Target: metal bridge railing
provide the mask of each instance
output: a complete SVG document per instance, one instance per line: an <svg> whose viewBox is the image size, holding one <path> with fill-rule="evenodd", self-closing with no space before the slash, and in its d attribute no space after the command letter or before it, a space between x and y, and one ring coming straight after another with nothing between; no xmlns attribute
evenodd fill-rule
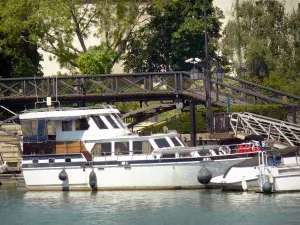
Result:
<svg viewBox="0 0 300 225"><path fill-rule="evenodd" d="M247 134L251 134L262 135L266 137L271 140L278 142L282 142L287 144L291 146L300 145L300 125L279 120L274 119L267 117L245 112L246 113L232 113L230 121L232 128L236 136L240 131Z"/></svg>
<svg viewBox="0 0 300 225"><path fill-rule="evenodd" d="M182 71L175 72L151 73L119 74L85 75L77 76L37 77L14 78L0 79L0 101L4 104L13 104L13 102L25 103L33 103L37 101L45 102L45 97L51 97L63 103L70 103L81 101L90 102L131 101L175 100L179 99L204 103L206 99L205 94L205 86L203 80L197 80L191 79L190 73ZM220 106L225 106L226 94L230 94L231 98L231 102L237 105L244 104L282 104L293 109L293 116L294 122L297 115L297 110L300 104L300 97L235 77L225 75L223 80L211 80L212 90L212 104Z"/></svg>

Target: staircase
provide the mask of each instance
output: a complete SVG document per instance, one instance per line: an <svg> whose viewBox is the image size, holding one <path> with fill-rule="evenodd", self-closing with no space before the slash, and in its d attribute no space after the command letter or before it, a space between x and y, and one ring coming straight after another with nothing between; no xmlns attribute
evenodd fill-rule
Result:
<svg viewBox="0 0 300 225"><path fill-rule="evenodd" d="M3 173L19 173L21 170L22 165L21 164L22 160L21 151L20 141L21 133L21 128L19 124L10 123L6 123L2 122L0 122L0 161L6 162L8 167L6 171Z"/></svg>
<svg viewBox="0 0 300 225"><path fill-rule="evenodd" d="M300 125L263 116L251 113L246 112L242 113L235 113L231 114L230 123L236 137L240 133L261 135L266 137L268 140L272 140L275 144L280 143L286 146L300 146Z"/></svg>

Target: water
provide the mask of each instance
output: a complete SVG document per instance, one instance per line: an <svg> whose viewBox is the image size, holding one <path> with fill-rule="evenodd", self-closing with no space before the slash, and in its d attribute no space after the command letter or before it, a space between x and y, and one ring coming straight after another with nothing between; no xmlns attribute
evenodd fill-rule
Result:
<svg viewBox="0 0 300 225"><path fill-rule="evenodd" d="M5 189L1 186L0 191L0 225L49 225L47 224L64 225L114 224L131 225L162 224L170 224L174 225L181 224L185 225L194 224L207 224L211 225L216 224L229 225L241 224L245 225L250 224L270 224L274 225L278 224L291 225L300 223L300 193L296 193L265 195L256 193L235 193L223 192L219 190L188 190L166 191L134 191L112 192L30 192L14 189Z"/></svg>

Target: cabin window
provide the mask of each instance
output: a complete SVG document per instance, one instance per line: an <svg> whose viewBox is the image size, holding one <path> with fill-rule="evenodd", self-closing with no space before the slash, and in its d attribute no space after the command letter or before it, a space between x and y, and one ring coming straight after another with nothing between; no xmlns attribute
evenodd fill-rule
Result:
<svg viewBox="0 0 300 225"><path fill-rule="evenodd" d="M172 141L175 147L176 146L181 146L180 142L178 141L176 137L173 137L169 139L173 140Z"/></svg>
<svg viewBox="0 0 300 225"><path fill-rule="evenodd" d="M47 141L47 128L46 121L42 119L43 120L29 120L21 121L23 136L24 137L23 141L26 142L42 142Z"/></svg>
<svg viewBox="0 0 300 225"><path fill-rule="evenodd" d="M71 158L65 158L65 162L69 162L67 163L71 162Z"/></svg>
<svg viewBox="0 0 300 225"><path fill-rule="evenodd" d="M179 156L179 158L182 158L191 157L190 153L180 153Z"/></svg>
<svg viewBox="0 0 300 225"><path fill-rule="evenodd" d="M115 155L128 155L129 153L129 142L115 142Z"/></svg>
<svg viewBox="0 0 300 225"><path fill-rule="evenodd" d="M89 126L88 122L86 118L79 118L81 119L77 119L76 118L75 123L76 130L88 130Z"/></svg>
<svg viewBox="0 0 300 225"><path fill-rule="evenodd" d="M35 164L39 163L39 160L38 159L34 159L33 158L32 163Z"/></svg>
<svg viewBox="0 0 300 225"><path fill-rule="evenodd" d="M105 116L105 117L112 126L114 128L119 128L119 127L116 123L112 118L111 116Z"/></svg>
<svg viewBox="0 0 300 225"><path fill-rule="evenodd" d="M108 129L108 128L101 118L100 116L92 116L92 118L100 130L101 129Z"/></svg>
<svg viewBox="0 0 300 225"><path fill-rule="evenodd" d="M56 135L55 137L56 133L56 127L54 121L47 121L47 126L48 140L56 140Z"/></svg>
<svg viewBox="0 0 300 225"><path fill-rule="evenodd" d="M49 161L49 163L55 163L55 159L54 158L50 158Z"/></svg>
<svg viewBox="0 0 300 225"><path fill-rule="evenodd" d="M149 142L150 141L133 141L133 153L136 154L150 154L152 152L153 148Z"/></svg>
<svg viewBox="0 0 300 225"><path fill-rule="evenodd" d="M96 143L93 148L92 150L92 154L94 154L94 156L110 156L111 154L111 143L109 142L107 143Z"/></svg>
<svg viewBox="0 0 300 225"><path fill-rule="evenodd" d="M62 131L72 131L72 121L62 121Z"/></svg>
<svg viewBox="0 0 300 225"><path fill-rule="evenodd" d="M164 154L160 157L163 158L175 158L175 154Z"/></svg>
<svg viewBox="0 0 300 225"><path fill-rule="evenodd" d="M154 140L158 147L161 148L170 147L170 145L166 139L164 138L160 138L162 139L156 139Z"/></svg>

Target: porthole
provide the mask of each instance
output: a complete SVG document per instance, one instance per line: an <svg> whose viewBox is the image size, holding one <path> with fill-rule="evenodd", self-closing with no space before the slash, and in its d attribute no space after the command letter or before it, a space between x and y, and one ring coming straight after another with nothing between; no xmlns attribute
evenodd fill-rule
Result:
<svg viewBox="0 0 300 225"><path fill-rule="evenodd" d="M65 158L65 162L71 162L71 158Z"/></svg>

